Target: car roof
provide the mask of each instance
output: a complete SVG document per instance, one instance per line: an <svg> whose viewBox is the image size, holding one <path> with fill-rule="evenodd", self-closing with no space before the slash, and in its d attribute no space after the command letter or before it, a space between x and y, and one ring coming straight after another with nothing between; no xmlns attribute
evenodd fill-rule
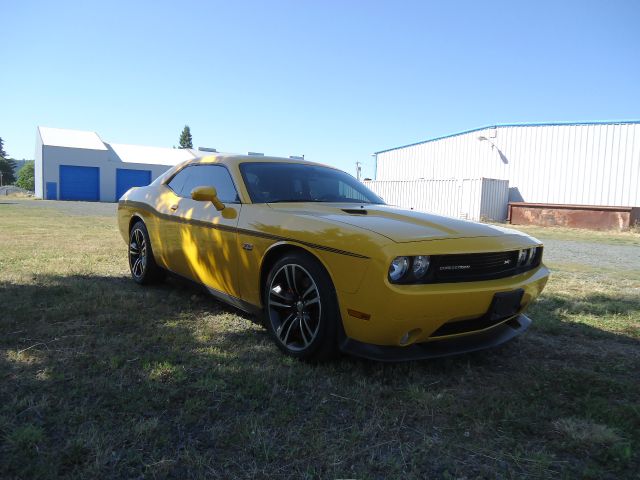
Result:
<svg viewBox="0 0 640 480"><path fill-rule="evenodd" d="M168 170L158 177L152 184L164 184L168 183L172 177L185 168L192 165L215 164L222 165L231 171L232 175L238 179L240 174L240 165L244 163L253 163L294 164L316 166L324 167L339 171L342 171L332 166L300 159L270 156L254 155L245 155L216 153L212 153L184 161ZM244 204L250 197L244 183L235 185L239 189L239 193Z"/></svg>
<svg viewBox="0 0 640 480"><path fill-rule="evenodd" d="M256 155L221 154L220 153L216 153L195 158L187 161L185 164L197 164L216 163L236 167L243 163L282 163L297 164L321 166L335 169L335 167L319 163L309 161L301 159L281 157Z"/></svg>

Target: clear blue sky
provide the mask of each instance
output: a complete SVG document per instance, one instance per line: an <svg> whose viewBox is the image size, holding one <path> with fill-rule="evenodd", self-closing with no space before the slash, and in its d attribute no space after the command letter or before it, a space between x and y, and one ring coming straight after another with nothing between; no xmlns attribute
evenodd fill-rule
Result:
<svg viewBox="0 0 640 480"><path fill-rule="evenodd" d="M229 152L257 151L277 155L306 154L306 158L339 166L353 174L356 160L364 163L364 175L373 176L372 152L494 123L640 119L640 1L384 1L130 1L92 2L4 0L0 9L3 29L0 45L0 136L5 140L5 150L15 158L33 158L36 125L97 131L105 141L172 147L185 123L191 126L195 146L211 146Z"/></svg>

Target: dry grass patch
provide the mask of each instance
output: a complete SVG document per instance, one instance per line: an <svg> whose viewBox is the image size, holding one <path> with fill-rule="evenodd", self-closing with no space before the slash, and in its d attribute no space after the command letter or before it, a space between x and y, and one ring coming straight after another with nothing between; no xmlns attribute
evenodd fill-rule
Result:
<svg viewBox="0 0 640 480"><path fill-rule="evenodd" d="M263 329L250 318L173 279L157 287L142 288L127 278L126 249L111 216L68 216L52 208L0 205L0 477L6 478L472 478L634 478L640 470L639 351L640 298L637 279L583 266L579 269L557 267L545 293L530 311L535 323L528 335L499 349L449 359L390 365L348 358L326 365L308 365L282 356ZM608 248L605 236L593 248Z"/></svg>
<svg viewBox="0 0 640 480"><path fill-rule="evenodd" d="M574 418L561 419L553 423L555 430L569 440L583 446L602 446L613 445L621 440L620 436L610 427L584 419Z"/></svg>

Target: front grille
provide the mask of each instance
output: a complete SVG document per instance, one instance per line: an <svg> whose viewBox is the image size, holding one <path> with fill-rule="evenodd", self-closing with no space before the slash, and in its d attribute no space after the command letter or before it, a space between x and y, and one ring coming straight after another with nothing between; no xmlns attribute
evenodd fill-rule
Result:
<svg viewBox="0 0 640 480"><path fill-rule="evenodd" d="M504 252L469 254L435 255L431 257L431 278L430 283L467 282L503 278L511 276L530 270L539 266L541 262L542 252L542 247L538 247L530 264L523 266L518 266L518 260L519 250Z"/></svg>
<svg viewBox="0 0 640 480"><path fill-rule="evenodd" d="M533 259L525 265L518 266L518 258L520 250L500 252L465 254L435 255L430 256L430 265L427 274L418 281L410 276L396 283L405 284L446 283L469 282L504 278L512 276L537 268L541 263L543 248L540 246L535 249Z"/></svg>
<svg viewBox="0 0 640 480"><path fill-rule="evenodd" d="M434 272L438 280L443 281L449 280L454 281L458 281L461 279L472 279L479 277L492 276L510 272L516 268L518 257L518 251L505 252L476 254L442 255L432 257Z"/></svg>

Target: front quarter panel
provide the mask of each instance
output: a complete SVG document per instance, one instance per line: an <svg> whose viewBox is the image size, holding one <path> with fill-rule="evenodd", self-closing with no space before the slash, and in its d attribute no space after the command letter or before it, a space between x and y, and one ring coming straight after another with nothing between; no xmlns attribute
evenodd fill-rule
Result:
<svg viewBox="0 0 640 480"><path fill-rule="evenodd" d="M239 277L240 291L243 299L255 305L261 305L261 293L260 274L265 256L274 249L289 246L305 250L319 260L330 274L337 292L353 292L357 291L367 271L372 255L385 244L385 239L369 232L337 226L329 221L311 217L305 218L274 209L264 204L251 204L244 206L238 227L238 241L240 254L239 265Z"/></svg>
<svg viewBox="0 0 640 480"><path fill-rule="evenodd" d="M162 268L170 268L171 246L177 244L176 238L177 231L168 220L174 211L170 208L179 204L180 198L175 195L171 189L161 184L152 184L145 187L131 188L121 199L118 206L118 219L120 232L127 243L128 241L129 225L132 217L138 217L143 220L147 228L153 248L154 259Z"/></svg>

